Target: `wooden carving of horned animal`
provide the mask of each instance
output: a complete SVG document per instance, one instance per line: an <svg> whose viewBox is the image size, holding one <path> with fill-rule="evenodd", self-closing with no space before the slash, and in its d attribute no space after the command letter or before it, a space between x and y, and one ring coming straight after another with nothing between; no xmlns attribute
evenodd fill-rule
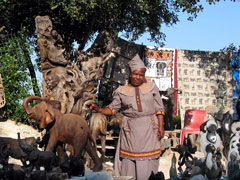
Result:
<svg viewBox="0 0 240 180"><path fill-rule="evenodd" d="M64 156L63 147L57 144L60 142L68 144L73 145L74 157L81 157L84 149L85 149L93 160L95 165L92 171L98 171L102 169L102 163L96 152L96 149L93 144L93 139L88 126L87 122L79 115L70 113L66 114L61 113L58 109L54 108L46 102L47 98L44 98L36 96L31 96L24 99L23 105L26 111L30 118L34 119L40 122L39 129L43 129L47 127L47 125L51 124L51 128L49 130L49 141L45 151L53 151L57 146L61 150L59 156L60 154L60 162L65 162ZM27 104L32 101L37 100L42 101L32 107Z"/></svg>

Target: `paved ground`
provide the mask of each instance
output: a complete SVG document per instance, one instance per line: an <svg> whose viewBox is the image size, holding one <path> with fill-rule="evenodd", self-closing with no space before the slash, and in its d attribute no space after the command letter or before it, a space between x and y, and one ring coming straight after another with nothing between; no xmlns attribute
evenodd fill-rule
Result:
<svg viewBox="0 0 240 180"><path fill-rule="evenodd" d="M169 150L168 149L161 157L159 163L159 171L162 171L164 173L165 177L165 179L169 179L170 177L169 172L171 165L172 161L172 157L175 152L175 154L178 161L179 155L180 154L175 151ZM113 165L112 160L109 159L108 161L106 158L106 161L103 166L104 167L103 171L104 170L114 175L113 172ZM202 158L204 158L204 154L198 151L194 154L193 153L193 157ZM10 158L9 164L10 163L12 163L21 165L21 162L18 160L17 160ZM125 180L130 179L126 177L124 178L117 177L119 178L115 178L113 179L120 180ZM91 172L91 170L90 169L86 167L86 172ZM184 171L185 168L186 167L182 167ZM178 166L176 163L176 167L178 168ZM222 179L224 179L223 177Z"/></svg>
<svg viewBox="0 0 240 180"><path fill-rule="evenodd" d="M160 157L159 164L159 171L162 171L164 173L165 177L165 179L169 179L170 177L169 172L171 165L172 161L172 157L175 152L175 155L178 161L179 155L179 153L175 151L169 150L168 150L163 154L164 155ZM113 164L111 160L110 160L104 163L104 170L105 170L113 174L114 176L113 171ZM194 154L193 153L193 157L201 158L205 158L204 157L203 153L202 153L198 151ZM178 168L178 166L176 163L176 167ZM184 171L184 169L186 167L182 167Z"/></svg>
<svg viewBox="0 0 240 180"><path fill-rule="evenodd" d="M21 132L21 137L28 137L32 136L37 137L39 136L39 132L36 131L31 128L25 126L27 125L17 125L16 126L15 121L11 121L9 120L5 122L0 122L0 135L14 138L17 138L17 133L15 132ZM159 171L161 171L164 173L165 177L165 179L168 179L169 177L169 170L170 170L173 153L175 153L177 160L180 154L175 151L168 150L170 151L166 151L160 159L159 164ZM104 164L104 170L110 173L114 172L113 171L113 163L111 159L106 159L106 161ZM202 152L197 151L193 156L199 158L203 158L204 156ZM10 158L9 163L12 163L21 165L21 161ZM86 170L86 171L90 171L87 167Z"/></svg>
<svg viewBox="0 0 240 180"><path fill-rule="evenodd" d="M160 158L159 167L159 171L162 171L164 174L165 175L165 179L171 178L170 177L169 172L171 165L172 161L172 157L175 152L175 155L178 161L179 155L179 153L174 151L169 150L161 157ZM201 158L205 158L204 157L203 153L197 151L194 155L193 153L193 157ZM176 166L178 169L178 166L176 162ZM184 171L184 166L183 169Z"/></svg>

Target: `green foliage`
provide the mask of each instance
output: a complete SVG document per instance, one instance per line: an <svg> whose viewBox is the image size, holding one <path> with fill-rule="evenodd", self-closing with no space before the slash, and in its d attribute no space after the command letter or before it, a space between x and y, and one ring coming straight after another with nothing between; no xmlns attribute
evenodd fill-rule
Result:
<svg viewBox="0 0 240 180"><path fill-rule="evenodd" d="M229 46L225 47L222 49L219 50L222 52L229 52L236 53L240 54L240 46L238 47L236 47L232 42Z"/></svg>
<svg viewBox="0 0 240 180"><path fill-rule="evenodd" d="M32 85L27 67L26 66L27 63L22 48L19 44L24 40L19 37L12 37L7 34L3 35L2 36L0 50L0 72L2 76L6 100L7 114L8 118L25 123L28 123L29 120L22 105L23 99L28 96L29 96L32 89Z"/></svg>
<svg viewBox="0 0 240 180"><path fill-rule="evenodd" d="M93 38L95 34L103 30L111 31L115 34L121 32L125 32L125 35L128 40L137 40L143 33L148 32L151 36L151 40L160 44L162 40L164 40L165 36L161 29L162 23L170 26L179 22L178 15L181 12L186 12L189 16L189 20L194 19L203 8L199 0L172 0L168 1L156 0L143 0L139 1L133 0L124 1L118 0L49 0L27 0L23 1L13 0L5 0L0 2L0 24L5 27L14 31L14 32L19 31L22 27L26 27L29 31L29 36L33 36L35 32L35 17L39 15L47 15L52 19L54 27L63 37L67 49L71 48L74 41L80 44L80 49L83 49L86 43ZM214 4L220 0L208 0L209 4Z"/></svg>

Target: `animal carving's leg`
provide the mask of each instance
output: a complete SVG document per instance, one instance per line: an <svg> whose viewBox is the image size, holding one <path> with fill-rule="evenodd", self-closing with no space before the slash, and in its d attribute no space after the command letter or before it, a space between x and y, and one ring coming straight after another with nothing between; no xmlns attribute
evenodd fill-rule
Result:
<svg viewBox="0 0 240 180"><path fill-rule="evenodd" d="M173 122L173 110L171 109L169 113L168 118L170 125L169 123L170 128L168 129L173 130L175 129Z"/></svg>
<svg viewBox="0 0 240 180"><path fill-rule="evenodd" d="M88 168L89 167L90 169L90 164L91 164L89 155L88 154L87 152L86 154L86 149L85 149L87 145L85 141L85 143L81 142L82 143L77 142L76 141L75 146L72 147L74 154L71 154L75 157L79 157L84 158L85 156L86 160L86 164ZM84 138L88 139L87 138L87 137L84 136Z"/></svg>
<svg viewBox="0 0 240 180"><path fill-rule="evenodd" d="M96 147L96 142L97 138L100 133L100 131L96 128L91 132L90 137L90 138L93 142L95 147Z"/></svg>
<svg viewBox="0 0 240 180"><path fill-rule="evenodd" d="M26 159L27 158L22 156L20 159L21 163L22 161L23 167L27 167Z"/></svg>
<svg viewBox="0 0 240 180"><path fill-rule="evenodd" d="M59 157L59 162L62 163L66 161L65 156L64 147L63 149L63 144L61 143L62 144L58 144L57 148L57 152Z"/></svg>
<svg viewBox="0 0 240 180"><path fill-rule="evenodd" d="M92 145L90 140L88 140L86 148L87 152L93 160L94 161L95 167L94 166L93 171L98 171L102 170L102 162L100 158L98 156L96 152L96 148Z"/></svg>
<svg viewBox="0 0 240 180"><path fill-rule="evenodd" d="M78 143L74 143L76 144L73 146L74 157L82 157L83 156L82 152L86 145L86 143L81 143L81 145L78 141Z"/></svg>
<svg viewBox="0 0 240 180"><path fill-rule="evenodd" d="M74 153L74 150L73 145L67 144L66 144L64 149L69 152L69 156L72 157L73 157Z"/></svg>
<svg viewBox="0 0 240 180"><path fill-rule="evenodd" d="M54 149L57 144L57 139L55 137L51 136L48 143L46 150L47 151L54 151Z"/></svg>
<svg viewBox="0 0 240 180"><path fill-rule="evenodd" d="M55 149L56 147L59 155L59 158L61 159L59 159L61 163L65 161L64 155L63 146L60 142L59 144L58 141L56 137L55 138L55 134L51 135L50 133L50 137L48 143L48 144L45 151L49 151L54 152L56 149Z"/></svg>
<svg viewBox="0 0 240 180"><path fill-rule="evenodd" d="M85 148L87 143L88 137L86 133L85 134L83 133L82 132L81 136L75 137L74 141L73 142L73 147L74 157L81 157L82 159L83 155L83 151Z"/></svg>
<svg viewBox="0 0 240 180"><path fill-rule="evenodd" d="M25 162L27 162L27 158L28 158L26 154L22 155L24 154L20 155L20 160L23 166L23 167L27 167L27 163Z"/></svg>
<svg viewBox="0 0 240 180"><path fill-rule="evenodd" d="M101 158L103 163L104 161L104 159L106 151L106 135L101 135L101 144L102 148L101 146L102 150L102 157Z"/></svg>
<svg viewBox="0 0 240 180"><path fill-rule="evenodd" d="M34 162L34 163L36 170L40 170L40 162ZM41 160L36 160L39 161Z"/></svg>
<svg viewBox="0 0 240 180"><path fill-rule="evenodd" d="M197 149L197 145L196 147L197 142L196 139L197 141L197 136L199 135L196 134L190 134L189 137L189 141L190 139L191 147L190 145L191 150L196 151Z"/></svg>
<svg viewBox="0 0 240 180"><path fill-rule="evenodd" d="M96 149L97 152L96 142L97 138L99 135L100 134L99 127L94 126L93 128L92 126L92 131L90 135L90 138L94 144L94 148ZM90 168L93 168L93 164L96 164L92 161L94 160L90 158L89 154L87 154L86 159L87 162ZM91 126L90 127L91 129Z"/></svg>
<svg viewBox="0 0 240 180"><path fill-rule="evenodd" d="M35 164L34 166L34 162L30 162L26 170L28 172L32 172L34 168Z"/></svg>

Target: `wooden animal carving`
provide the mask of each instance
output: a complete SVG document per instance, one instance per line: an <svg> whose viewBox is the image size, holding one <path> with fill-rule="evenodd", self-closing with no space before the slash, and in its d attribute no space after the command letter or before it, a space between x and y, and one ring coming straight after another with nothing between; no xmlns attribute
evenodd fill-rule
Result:
<svg viewBox="0 0 240 180"><path fill-rule="evenodd" d="M93 139L90 132L87 122L80 115L74 114L68 113L70 114L64 114L59 110L46 103L46 98L42 98L37 96L31 96L24 99L23 105L26 111L30 118L34 119L40 122L39 129L43 129L51 124L51 128L49 130L49 141L47 146L46 151L54 151L58 144L60 142L72 145L74 150L74 157L81 157L83 154L83 150L85 149L93 160L95 164L94 171L98 171L102 169L102 163L96 152L96 150L93 144ZM42 101L31 108L28 104L30 101L37 100ZM60 146L59 147L61 149L60 158L61 162L64 162L64 155L62 147Z"/></svg>
<svg viewBox="0 0 240 180"><path fill-rule="evenodd" d="M101 140L102 152L102 160L104 160L104 157L106 152L106 148L105 146L106 142L107 126L107 120L106 116L100 113L93 113L91 117L90 124L90 130L93 137L96 145L96 140L99 139Z"/></svg>
<svg viewBox="0 0 240 180"><path fill-rule="evenodd" d="M166 94L163 96L166 96L166 98L163 98L163 101L166 114L165 112L164 122L165 124L165 129L174 129L173 118L173 116L172 116L176 108L175 93L179 91L180 94L183 91L177 88L169 88L166 90Z"/></svg>
<svg viewBox="0 0 240 180"><path fill-rule="evenodd" d="M26 161L28 161L28 157L26 153L24 152L23 151L20 147L17 139L15 139L8 137L0 137L0 146L9 146L8 150L9 152L9 156L11 156L13 158L21 160L22 163L25 167L26 165ZM27 138L21 139L21 141L22 143L37 147L37 140L33 137L29 137Z"/></svg>
<svg viewBox="0 0 240 180"><path fill-rule="evenodd" d="M28 155L30 164L29 165L30 171L32 171L34 167L38 170L40 170L40 167L44 167L47 172L51 171L53 167L58 166L58 162L55 153L54 153L50 151L41 151L37 148L33 146L26 144L22 143L20 139L20 133L18 133L18 140L20 148Z"/></svg>

